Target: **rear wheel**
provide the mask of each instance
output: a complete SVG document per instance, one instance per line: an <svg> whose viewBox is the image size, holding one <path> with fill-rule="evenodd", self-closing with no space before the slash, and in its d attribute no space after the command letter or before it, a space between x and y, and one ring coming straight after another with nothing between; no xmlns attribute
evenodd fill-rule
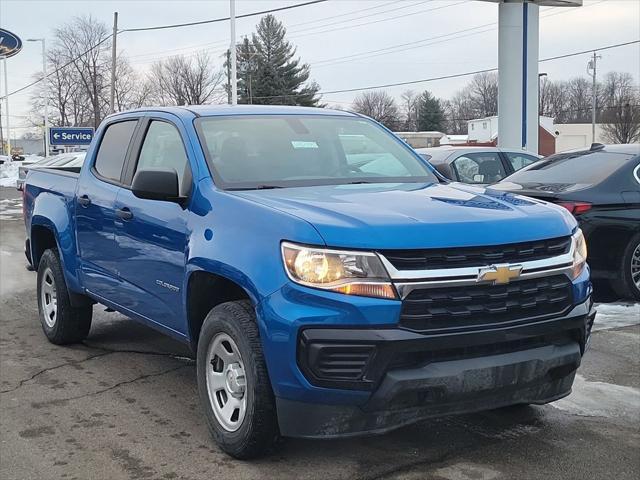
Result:
<svg viewBox="0 0 640 480"><path fill-rule="evenodd" d="M203 323L199 338L197 356L197 373L199 394L211 434L223 451L236 458L243 459L253 458L262 455L276 446L279 436L274 398L266 368L254 310L249 301L234 301L221 304L212 309Z"/></svg>
<svg viewBox="0 0 640 480"><path fill-rule="evenodd" d="M57 250L49 249L44 252L39 263L37 282L39 315L43 331L50 342L61 345L80 342L85 339L90 330L92 318L92 307L90 303L80 306L72 306Z"/></svg>
<svg viewBox="0 0 640 480"><path fill-rule="evenodd" d="M633 236L628 244L624 249L619 270L619 277L612 282L612 286L618 295L631 299L640 300L640 233Z"/></svg>

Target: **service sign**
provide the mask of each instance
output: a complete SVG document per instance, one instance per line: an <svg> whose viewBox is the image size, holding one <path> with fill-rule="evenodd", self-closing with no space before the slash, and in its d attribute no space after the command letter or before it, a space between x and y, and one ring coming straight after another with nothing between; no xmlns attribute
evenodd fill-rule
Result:
<svg viewBox="0 0 640 480"><path fill-rule="evenodd" d="M82 127L53 127L49 129L50 144L59 146L64 145L68 146L89 145L92 140L94 132L94 128Z"/></svg>
<svg viewBox="0 0 640 480"><path fill-rule="evenodd" d="M20 38L16 35L5 29L0 29L0 58L8 58L17 54L22 48L22 42Z"/></svg>

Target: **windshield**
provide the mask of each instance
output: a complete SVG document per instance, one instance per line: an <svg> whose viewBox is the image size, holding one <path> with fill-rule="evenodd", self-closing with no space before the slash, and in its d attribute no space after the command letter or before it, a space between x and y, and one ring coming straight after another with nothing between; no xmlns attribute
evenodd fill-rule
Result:
<svg viewBox="0 0 640 480"><path fill-rule="evenodd" d="M503 180L503 182L530 183L596 184L603 181L624 165L633 155L597 151L595 152L581 152L577 154L560 154L546 158L520 170Z"/></svg>
<svg viewBox="0 0 640 480"><path fill-rule="evenodd" d="M373 122L357 117L318 115L257 115L253 116L203 117L196 120L198 134L217 184L228 189L247 189L361 183L413 182L434 183L438 180L428 166L411 153L400 141Z"/></svg>

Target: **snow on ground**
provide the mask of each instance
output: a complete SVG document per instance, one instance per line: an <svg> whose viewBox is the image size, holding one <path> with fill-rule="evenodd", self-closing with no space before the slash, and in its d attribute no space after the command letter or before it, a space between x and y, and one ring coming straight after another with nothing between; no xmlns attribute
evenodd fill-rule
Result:
<svg viewBox="0 0 640 480"><path fill-rule="evenodd" d="M19 162L6 162L0 165L0 186L9 187L15 187L18 176Z"/></svg>
<svg viewBox="0 0 640 480"><path fill-rule="evenodd" d="M557 409L581 416L616 417L633 419L638 417L640 410L640 390L631 387L601 382L590 382L580 375L576 375L571 396L569 396L550 404Z"/></svg>
<svg viewBox="0 0 640 480"><path fill-rule="evenodd" d="M12 199L6 199L0 200L0 219L5 220L18 219L22 217L22 198L14 198Z"/></svg>
<svg viewBox="0 0 640 480"><path fill-rule="evenodd" d="M617 328L640 324L640 303L605 303L596 305L597 313L593 327L593 331L607 330Z"/></svg>

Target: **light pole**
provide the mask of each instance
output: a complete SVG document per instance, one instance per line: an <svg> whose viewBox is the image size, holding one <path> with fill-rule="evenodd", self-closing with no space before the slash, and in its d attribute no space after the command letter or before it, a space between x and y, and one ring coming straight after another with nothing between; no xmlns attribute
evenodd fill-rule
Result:
<svg viewBox="0 0 640 480"><path fill-rule="evenodd" d="M542 105L540 96L541 90L541 81L543 77L547 77L548 75L549 74L543 72L538 74L538 99L539 105L538 109L539 117L544 113L543 108L544 106Z"/></svg>
<svg viewBox="0 0 640 480"><path fill-rule="evenodd" d="M46 43L45 38L30 38L26 41L33 42L41 42L42 44L43 77L44 83L43 91L44 99L44 153L45 157L49 156L49 129L48 106L49 98L47 84L47 66L46 47Z"/></svg>
<svg viewBox="0 0 640 480"><path fill-rule="evenodd" d="M587 73L592 76L592 144L595 143L596 135L596 118L597 96L597 60L603 58L597 54L595 50L591 59L588 63L587 68Z"/></svg>
<svg viewBox="0 0 640 480"><path fill-rule="evenodd" d="M4 97L5 103L6 126L7 138L7 149L6 153L11 160L11 129L10 125L9 102L8 85L7 62L7 56L0 56L0 60L4 61L3 62L4 72L4 87L5 93Z"/></svg>
<svg viewBox="0 0 640 480"><path fill-rule="evenodd" d="M230 0L230 27L231 45L230 43L231 65L230 67L231 71L230 75L231 77L231 105L237 105L237 75L236 68L237 70L236 55L236 35L235 0Z"/></svg>

